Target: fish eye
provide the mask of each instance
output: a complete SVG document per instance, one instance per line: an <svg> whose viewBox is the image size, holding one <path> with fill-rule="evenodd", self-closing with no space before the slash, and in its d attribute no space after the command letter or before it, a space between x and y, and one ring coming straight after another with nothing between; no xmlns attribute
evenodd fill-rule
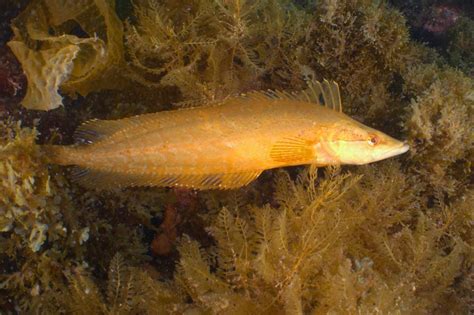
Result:
<svg viewBox="0 0 474 315"><path fill-rule="evenodd" d="M373 146L379 143L379 138L375 135L371 135L368 141L369 145L372 145Z"/></svg>

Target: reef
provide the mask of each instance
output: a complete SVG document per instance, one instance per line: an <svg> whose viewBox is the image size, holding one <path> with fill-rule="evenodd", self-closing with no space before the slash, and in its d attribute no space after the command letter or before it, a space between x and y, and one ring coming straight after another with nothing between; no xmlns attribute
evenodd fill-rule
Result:
<svg viewBox="0 0 474 315"><path fill-rule="evenodd" d="M392 0L393 6L381 1L358 0L344 1L330 0L314 1L264 0L255 1L157 0L118 1L98 0L63 1L33 0L19 8L10 3L4 16L14 19L0 27L11 26L12 34L0 63L0 308L8 313L111 314L221 314L319 314L338 313L468 314L473 311L473 243L474 201L472 167L474 152L474 83L472 68L472 19L454 4L437 4L440 11L423 7L424 17L414 22L410 9ZM74 127L89 118L110 119L213 101L250 90L271 88L295 91L304 88L306 80L325 78L339 82L347 114L409 143L412 150L396 159L365 166L318 169L299 167L266 172L255 182L240 190L198 192L167 189L138 188L101 192L82 188L69 180L67 169L49 164L40 144L49 143L71 144ZM407 23L446 39L442 44L423 44ZM457 15L437 19L448 8Z"/></svg>

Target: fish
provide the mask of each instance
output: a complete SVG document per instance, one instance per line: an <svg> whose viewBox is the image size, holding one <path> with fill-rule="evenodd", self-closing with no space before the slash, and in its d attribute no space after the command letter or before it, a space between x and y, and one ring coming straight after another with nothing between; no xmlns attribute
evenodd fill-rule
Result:
<svg viewBox="0 0 474 315"><path fill-rule="evenodd" d="M72 145L45 145L43 149L52 164L73 165L72 180L86 187L100 189L145 186L168 187L184 187L198 190L211 189L232 189L244 186L256 179L265 170L300 165L310 165L317 167L348 164L359 165L371 163L399 155L410 150L407 144L359 122L343 113L339 85L333 81L311 81L306 90L291 93L277 90L256 91L229 98L213 104L140 115L116 120L90 120L81 125L74 134L76 143Z"/></svg>

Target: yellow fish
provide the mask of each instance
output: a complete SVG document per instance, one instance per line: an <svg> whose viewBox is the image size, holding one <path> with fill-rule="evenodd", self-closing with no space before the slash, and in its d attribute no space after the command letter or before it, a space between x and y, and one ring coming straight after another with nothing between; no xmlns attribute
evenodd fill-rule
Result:
<svg viewBox="0 0 474 315"><path fill-rule="evenodd" d="M229 189L244 186L259 176L264 170L287 166L309 164L320 166L344 164L365 164L402 154L409 149L407 145L381 132L368 127L343 114L338 84L325 80L321 82L313 82L307 90L297 93L275 91L255 92L225 100L216 105L147 114L118 120L91 120L79 127L75 135L78 144L70 146L44 146L45 150L53 163L64 165L77 165L73 178L87 187L106 188L137 186L177 186L198 189Z"/></svg>

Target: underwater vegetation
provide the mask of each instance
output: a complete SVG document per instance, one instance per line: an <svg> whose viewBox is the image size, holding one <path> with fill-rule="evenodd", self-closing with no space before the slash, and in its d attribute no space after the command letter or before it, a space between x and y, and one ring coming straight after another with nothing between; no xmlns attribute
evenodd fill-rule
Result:
<svg viewBox="0 0 474 315"><path fill-rule="evenodd" d="M472 38L474 37L474 20L463 17L449 30L447 37L451 39L448 44L447 53L449 63L453 66L460 68L469 76L473 77L474 73L474 50Z"/></svg>
<svg viewBox="0 0 474 315"><path fill-rule="evenodd" d="M33 129L21 127L20 123L7 120L1 123L1 133L0 152L1 158L0 174L1 178L0 223L1 235L0 239L2 268L0 279L2 309L8 309L10 304L15 304L18 309L40 309L44 297L61 289L60 285L65 285L65 274L81 267L87 266L90 258L94 261L94 268L101 266L107 267L111 258L119 251L130 261L143 261L148 248L141 244L144 224L153 229L150 222L151 214L161 210L153 208L162 203L163 195L144 191L111 199L111 196L96 196L73 189L62 175L51 171L44 162L40 150L34 145L37 134ZM112 249L108 255L104 250L105 246ZM107 207L111 210L107 213L100 212ZM127 219L120 223L116 218ZM118 234L123 236L119 239L114 239ZM127 211L125 216L123 213L125 207ZM89 246L89 240L95 240ZM100 210L97 205L102 203Z"/></svg>
<svg viewBox="0 0 474 315"><path fill-rule="evenodd" d="M302 10L298 10L290 1L209 1L205 0L189 1L154 1L142 0L134 2L136 17L126 25L125 31L126 43L125 47L131 78L146 86L155 87L166 85L177 86L187 101L220 99L225 96L256 88L275 88L297 83L302 79L298 77L298 45L304 41L304 27L309 15ZM265 85L270 80L273 84Z"/></svg>
<svg viewBox="0 0 474 315"><path fill-rule="evenodd" d="M76 1L45 1L31 1L27 7L12 23L14 36L8 45L22 64L28 83L26 95L21 104L28 108L46 110L56 108L62 104L62 98L57 91L60 87L65 92L86 95L91 92L108 87L112 76L114 87L118 84L119 79L117 75L118 67L122 61L123 42L122 41L123 27L121 22L115 14L113 1L104 0ZM73 30L81 35L72 34Z"/></svg>
<svg viewBox="0 0 474 315"><path fill-rule="evenodd" d="M404 93L408 96L412 96L408 118L404 123L408 135L411 140L411 163L419 164L413 168L423 177L429 191L439 194L438 199L445 193L449 196L456 195L465 191L469 186L472 179L471 164L474 158L473 145L474 141L473 134L474 81L458 70L432 65L424 65L419 67L415 67L408 71L404 85Z"/></svg>
<svg viewBox="0 0 474 315"><path fill-rule="evenodd" d="M90 314L125 313L169 313L180 314L188 312L205 313L253 314L258 312L295 314L310 313L320 314L335 313L431 313L432 311L462 313L465 302L450 289L455 281L461 281L458 290L470 290L471 278L459 279L459 272L470 254L469 245L463 239L463 233L469 233L465 219L472 219L470 200L442 209L435 215L420 213L419 185L401 174L398 163L386 163L378 169L366 167L354 173L342 173L340 169L332 168L319 176L317 172L304 171L293 181L285 171L278 174L275 184L275 206L246 206L238 208L221 208L208 229L216 244L206 250L197 242L184 235L178 247L180 255L173 281L160 280L139 268L127 266L120 255L114 257L109 268L107 284L102 291L83 269L68 277L69 287L58 296L50 297L66 313Z"/></svg>
<svg viewBox="0 0 474 315"><path fill-rule="evenodd" d="M384 2L364 0L279 1L197 0L166 1L144 0L132 1L133 13L117 15L114 1L100 0L63 1L32 0L11 23L13 34L8 45L22 66L27 81L25 97L21 101L7 90L8 113L0 110L0 308L5 313L151 314L162 313L228 314L270 313L287 314L381 314L468 314L473 311L473 244L474 200L472 166L474 134L473 130L474 82L472 75L470 16L461 16L445 32L453 32L448 48L433 49L411 38L404 13ZM47 164L48 158L37 143L71 144L73 125L91 118L109 119L221 99L233 94L268 88L292 91L304 89L307 79L338 81L347 114L410 144L409 153L397 159L360 167L296 168L266 172L255 182L242 189L225 192L185 192L168 189L134 188L103 192L83 188L69 181L69 172L62 167ZM3 82L16 82L17 72L4 71ZM54 127L46 122L58 120Z"/></svg>
<svg viewBox="0 0 474 315"><path fill-rule="evenodd" d="M474 8L468 1L450 0L404 1L392 0L391 2L403 11L409 25L410 31L416 39L429 45L437 48L438 52L442 54L450 65L463 71L472 77L474 69L472 49L474 32L473 24Z"/></svg>

